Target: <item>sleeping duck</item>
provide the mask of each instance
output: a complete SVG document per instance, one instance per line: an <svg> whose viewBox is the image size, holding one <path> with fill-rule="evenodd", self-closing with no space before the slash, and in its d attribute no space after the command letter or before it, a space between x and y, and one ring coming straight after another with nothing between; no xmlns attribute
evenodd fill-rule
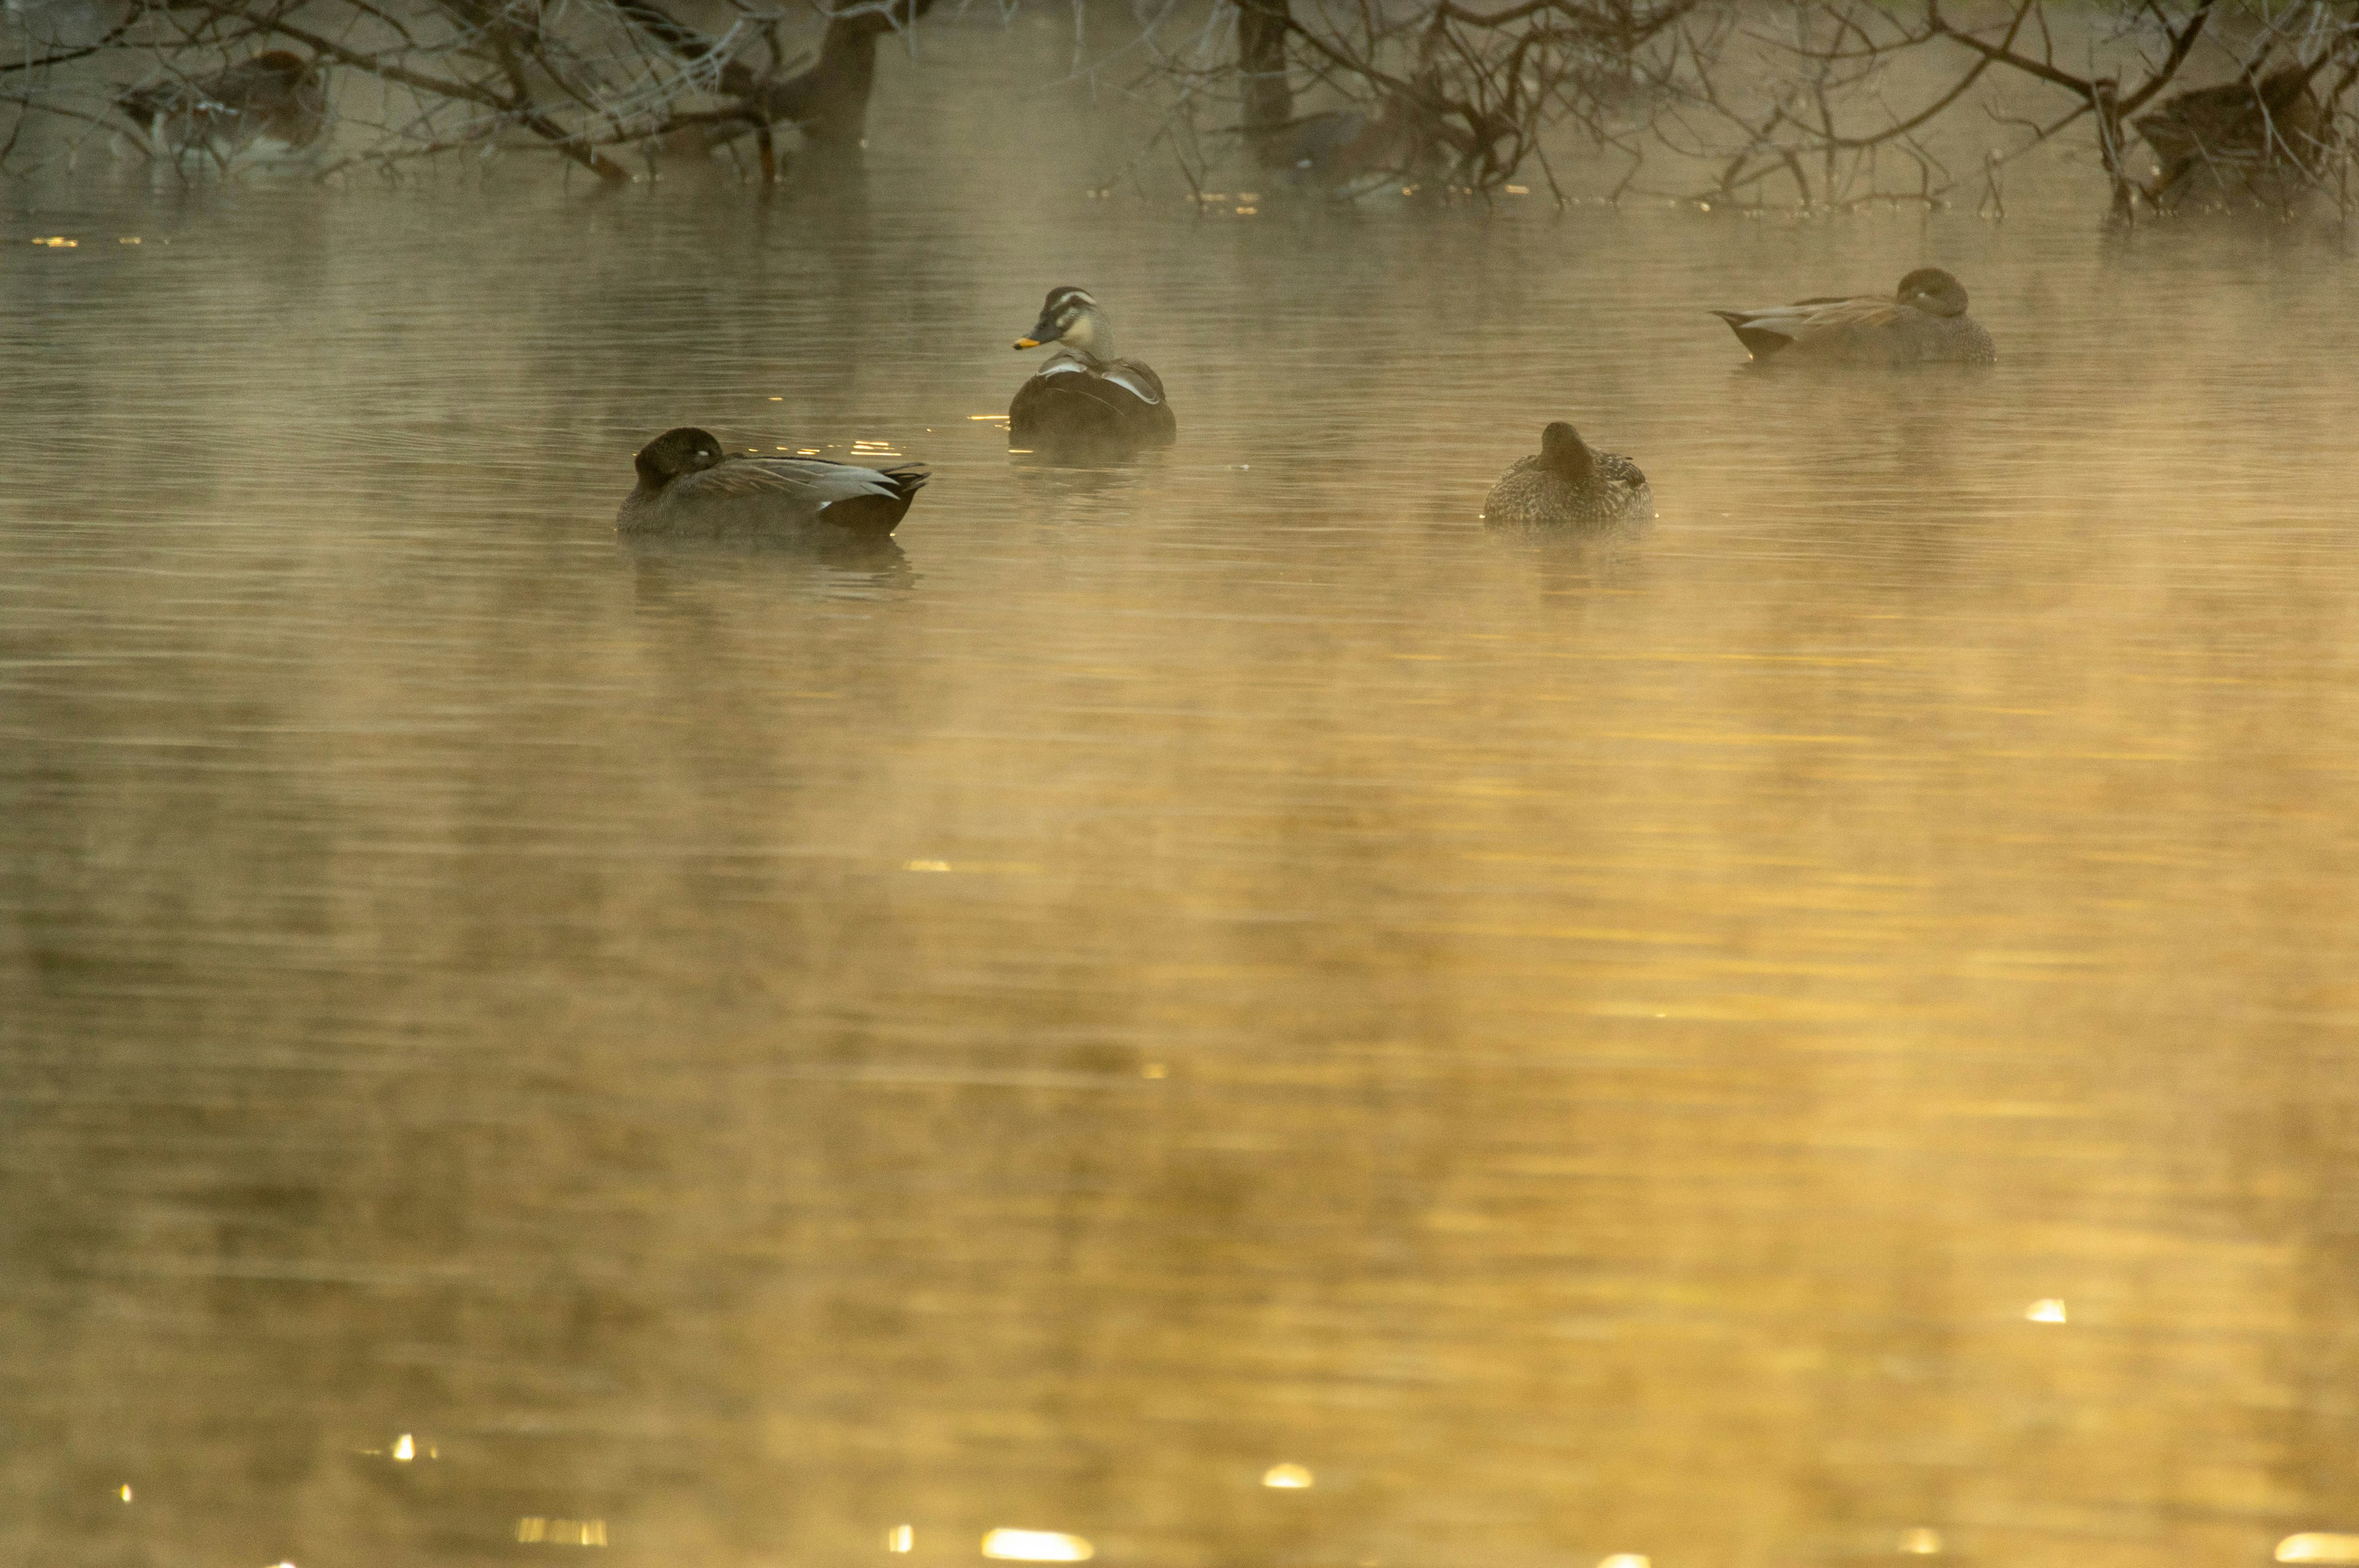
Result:
<svg viewBox="0 0 2359 1568"><path fill-rule="evenodd" d="M1008 410L1010 446L1060 456L1116 456L1143 447L1167 445L1176 439L1176 423L1158 373L1140 361L1115 357L1110 325L1094 297L1080 287L1061 287L1049 292L1038 323L1013 345L1020 351L1054 343L1058 349L1017 391Z"/></svg>
<svg viewBox="0 0 2359 1568"><path fill-rule="evenodd" d="M1733 330L1757 362L1777 356L1787 362L1885 365L1932 362L1995 362L1995 348L1987 331L1967 315L1968 297L1961 282L1941 268L1923 267L1906 275L1892 297L1817 297L1785 306L1749 310L1714 310Z"/></svg>
<svg viewBox="0 0 2359 1568"><path fill-rule="evenodd" d="M323 70L316 62L285 50L270 50L240 61L207 77L158 81L125 92L116 101L119 110L137 126L153 156L170 159L193 151L223 159L249 149L298 153L316 143L326 124L327 99Z"/></svg>
<svg viewBox="0 0 2359 1568"><path fill-rule="evenodd" d="M1520 459L1493 488L1483 505L1483 519L1491 526L1537 528L1643 521L1654 515L1653 497L1646 476L1627 457L1588 449L1571 424L1557 420L1544 428L1539 454Z"/></svg>
<svg viewBox="0 0 2359 1568"><path fill-rule="evenodd" d="M726 455L714 437L699 427L678 427L660 435L635 455L638 483L618 511L617 529L625 535L678 536L761 535L808 540L882 539L890 535L929 475L921 463L880 470L814 458Z"/></svg>

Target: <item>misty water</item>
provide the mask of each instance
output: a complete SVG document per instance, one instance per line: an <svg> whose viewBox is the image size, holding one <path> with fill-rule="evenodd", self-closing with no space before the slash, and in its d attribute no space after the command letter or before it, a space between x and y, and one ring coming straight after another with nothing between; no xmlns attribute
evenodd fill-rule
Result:
<svg viewBox="0 0 2359 1568"><path fill-rule="evenodd" d="M2351 537L2359 295L2348 237L2322 222L2108 227L2088 168L2017 173L2004 222L1960 210L1762 222L1656 204L1214 202L1086 190L1116 160L1067 101L1022 95L1063 59L1053 38L973 82L947 56L879 97L864 181L777 198L679 176L604 197L527 158L395 186L168 180L96 167L5 191L0 593L0 1557L47 1568L594 1562L760 1565L971 1562L993 1528L1083 1536L1104 1563L1668 1568L1946 1558L1996 1565L2262 1563L2288 1532L2359 1529L2359 549ZM640 441L683 422L759 449L887 442L936 474L883 557L623 546L612 526ZM1171 452L1101 472L1025 467L992 421L1032 362L1007 348L1060 283L1084 283L1170 388L1182 435ZM2002 349L1995 370L1758 374L1706 307L1884 288L1924 261L1956 271ZM1606 546L1486 535L1484 491L1558 416L1646 468L1660 519Z"/></svg>

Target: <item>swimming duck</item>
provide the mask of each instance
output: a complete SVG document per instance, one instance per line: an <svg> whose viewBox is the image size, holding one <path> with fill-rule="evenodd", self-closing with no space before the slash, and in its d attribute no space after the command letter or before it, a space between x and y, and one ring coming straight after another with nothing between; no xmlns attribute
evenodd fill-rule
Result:
<svg viewBox="0 0 2359 1568"><path fill-rule="evenodd" d="M1757 362L1782 353L1788 362L1881 364L1944 361L1987 363L1995 362L1995 348L1987 331L1966 314L1969 297L1955 276L1938 267L1923 267L1903 276L1893 297L1817 297L1762 309L1712 311L1729 324Z"/></svg>
<svg viewBox="0 0 2359 1568"><path fill-rule="evenodd" d="M201 147L224 157L265 141L294 153L316 141L327 124L324 74L315 63L287 50L269 50L203 78L162 81L131 90L117 99L117 106L140 130L154 155L169 158Z"/></svg>
<svg viewBox="0 0 2359 1568"><path fill-rule="evenodd" d="M1010 446L1059 454L1112 455L1147 446L1168 445L1176 438L1176 422L1158 375L1141 361L1115 358L1111 329L1098 303L1084 288L1062 287L1049 291L1038 323L1013 345L1021 351L1053 343L1060 347L1017 391L1008 411Z"/></svg>
<svg viewBox="0 0 2359 1568"><path fill-rule="evenodd" d="M1483 519L1492 526L1544 527L1647 520L1654 515L1653 497L1646 476L1627 457L1589 449L1570 423L1556 421L1544 427L1540 453L1519 460L1493 488L1484 503Z"/></svg>
<svg viewBox="0 0 2359 1568"><path fill-rule="evenodd" d="M810 539L883 538L890 535L930 475L922 463L881 470L808 457L758 457L724 454L716 438L698 427L677 427L657 438L635 455L638 484L619 508L617 528L624 534L675 535L763 535Z"/></svg>

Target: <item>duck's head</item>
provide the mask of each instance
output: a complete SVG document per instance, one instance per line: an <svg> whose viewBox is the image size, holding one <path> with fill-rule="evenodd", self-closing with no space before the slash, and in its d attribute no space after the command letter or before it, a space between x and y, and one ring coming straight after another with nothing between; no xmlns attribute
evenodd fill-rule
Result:
<svg viewBox="0 0 2359 1568"><path fill-rule="evenodd" d="M1587 479L1594 470L1591 452L1571 425L1561 420L1548 425L1543 430L1538 467L1573 480Z"/></svg>
<svg viewBox="0 0 2359 1568"><path fill-rule="evenodd" d="M1096 300L1084 289L1068 285L1049 290L1036 326L1014 342L1015 349L1025 350L1060 341L1096 359L1112 358L1111 332Z"/></svg>
<svg viewBox="0 0 2359 1568"><path fill-rule="evenodd" d="M1897 302L1941 317L1963 316L1968 307L1968 297L1965 288L1952 275L1939 267L1921 267L1911 272L1901 279L1896 293Z"/></svg>
<svg viewBox="0 0 2359 1568"><path fill-rule="evenodd" d="M719 441L708 432L698 427L676 427L662 434L641 449L635 457L635 467L643 482L658 490L679 476L711 467L721 460L723 454Z"/></svg>

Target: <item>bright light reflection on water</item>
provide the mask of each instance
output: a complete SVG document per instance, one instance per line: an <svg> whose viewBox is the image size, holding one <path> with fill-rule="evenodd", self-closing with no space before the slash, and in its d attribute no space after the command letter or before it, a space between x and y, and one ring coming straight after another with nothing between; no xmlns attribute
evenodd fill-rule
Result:
<svg viewBox="0 0 2359 1568"><path fill-rule="evenodd" d="M1045 1530L999 1528L992 1530L982 1539L981 1552L986 1558L1023 1562L1076 1562L1089 1560L1095 1554L1091 1541L1072 1534Z"/></svg>

